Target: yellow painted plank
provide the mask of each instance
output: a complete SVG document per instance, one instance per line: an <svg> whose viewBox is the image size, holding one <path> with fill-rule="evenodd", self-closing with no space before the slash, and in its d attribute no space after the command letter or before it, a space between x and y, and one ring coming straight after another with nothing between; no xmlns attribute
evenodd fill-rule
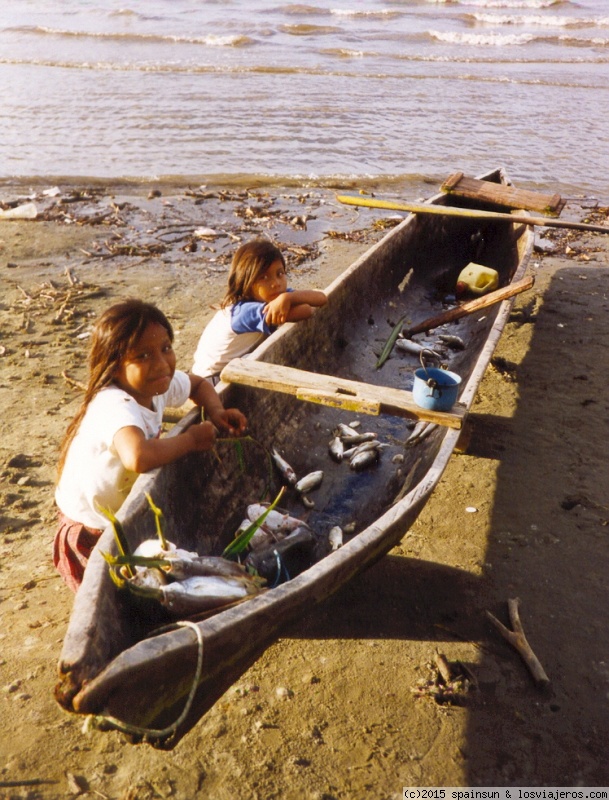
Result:
<svg viewBox="0 0 609 800"><path fill-rule="evenodd" d="M369 414L381 413L425 420L457 429L461 428L466 412L465 408L457 402L450 412L440 412L421 408L414 402L411 392L390 387L374 385L301 370L286 366L267 363L245 358L233 360L223 368L220 378L227 383L236 383L256 388L291 394L301 399Z"/></svg>

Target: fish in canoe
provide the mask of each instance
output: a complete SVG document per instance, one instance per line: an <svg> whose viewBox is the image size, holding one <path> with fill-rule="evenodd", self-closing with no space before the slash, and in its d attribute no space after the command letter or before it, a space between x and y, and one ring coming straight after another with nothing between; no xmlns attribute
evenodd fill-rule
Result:
<svg viewBox="0 0 609 800"><path fill-rule="evenodd" d="M240 407L249 419L248 436L238 442L220 441L215 453L198 453L139 477L117 516L131 550L154 535L155 523L147 497L162 509L167 540L199 556L221 557L243 525L249 506L272 502L283 487L281 516L302 521L297 557L287 558L289 541L274 548L272 532L267 551L253 560L268 569L264 588L242 599L181 619L114 584L105 555L118 555L112 525L106 529L92 555L77 594L61 652L55 696L65 710L87 716L98 729L119 729L131 740L170 750L280 635L282 628L389 552L405 536L435 488L457 444L462 427L510 313L513 298L490 304L482 312L441 319L460 304L454 297L455 279L471 261L498 271L500 291L523 279L533 246L532 226L495 217L415 213L408 215L325 289L329 300L309 321L283 325L249 356L226 365L219 388L225 407ZM425 320L440 317L439 325L418 335L461 380L457 401L448 412L423 409L412 400L415 371L421 367L420 354L386 346L395 330L402 337ZM470 198L441 191L426 203L442 209L505 211L499 200ZM350 468L349 457L333 458L327 444L339 438L345 452L368 442L358 468ZM297 481L318 474L304 495L275 467L274 454L289 464ZM497 169L479 177L491 188L510 185L504 170ZM200 421L196 408L174 427L175 433ZM415 424L427 429L411 439ZM336 528L342 531L340 546L335 541Z"/></svg>

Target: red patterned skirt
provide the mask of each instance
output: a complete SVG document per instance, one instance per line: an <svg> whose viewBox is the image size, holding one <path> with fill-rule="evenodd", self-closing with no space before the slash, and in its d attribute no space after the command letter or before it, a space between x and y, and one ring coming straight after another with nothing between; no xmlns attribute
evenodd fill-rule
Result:
<svg viewBox="0 0 609 800"><path fill-rule="evenodd" d="M53 548L53 562L64 581L72 591L76 592L82 581L85 568L92 551L102 532L101 530L89 528L68 518L60 512L59 519L59 527L55 536Z"/></svg>

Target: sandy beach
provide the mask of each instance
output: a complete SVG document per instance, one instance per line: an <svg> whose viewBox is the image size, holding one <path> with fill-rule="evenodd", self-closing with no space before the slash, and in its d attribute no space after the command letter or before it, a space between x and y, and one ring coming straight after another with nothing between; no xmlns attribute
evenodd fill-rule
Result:
<svg viewBox="0 0 609 800"><path fill-rule="evenodd" d="M401 797L402 786L607 786L609 655L607 624L609 553L607 342L609 331L609 236L556 229L539 239L528 270L536 279L534 288L519 297L474 405L468 451L454 455L439 486L416 523L391 554L290 628L170 753L128 744L118 733L83 732L83 720L62 711L53 698L57 663L74 598L52 566L51 547L57 518L53 497L58 446L80 400L91 323L104 308L121 298L138 296L159 304L175 326L178 367L189 370L196 342L224 289L230 256L238 243L262 232L273 237L287 254L291 285L324 288L395 221L389 213L356 210L336 203L333 188L178 186L119 183L115 185L3 186L3 202L36 203L36 220L0 220L0 399L0 534L1 560L0 697L4 731L0 745L0 798L56 799L76 796L117 800L277 798L320 800ZM487 610L508 625L507 601L517 596L526 636L550 678L550 690L540 693L520 658L489 622ZM455 703L434 695L437 653L467 668L471 686ZM561 218L607 224L608 208L571 199Z"/></svg>

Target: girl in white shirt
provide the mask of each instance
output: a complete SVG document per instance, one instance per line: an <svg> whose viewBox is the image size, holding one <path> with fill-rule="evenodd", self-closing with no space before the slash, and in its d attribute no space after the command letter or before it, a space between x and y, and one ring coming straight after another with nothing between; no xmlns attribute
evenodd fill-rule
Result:
<svg viewBox="0 0 609 800"><path fill-rule="evenodd" d="M58 483L55 496L60 513L60 524L54 540L54 563L69 587L75 591L80 584L88 558L107 521L99 509L104 508L116 513L129 492L138 474L172 462L191 452L209 450L214 446L217 427L231 435L240 435L246 429L246 419L238 409L224 409L219 397L210 383L200 377L175 370L176 358L172 345L173 330L165 315L153 305L134 299L111 306L99 319L94 329L89 357L89 380L83 403L68 429L61 448ZM160 438L163 412L166 405L180 407L189 398L204 408L208 421L193 425L174 437Z"/></svg>

